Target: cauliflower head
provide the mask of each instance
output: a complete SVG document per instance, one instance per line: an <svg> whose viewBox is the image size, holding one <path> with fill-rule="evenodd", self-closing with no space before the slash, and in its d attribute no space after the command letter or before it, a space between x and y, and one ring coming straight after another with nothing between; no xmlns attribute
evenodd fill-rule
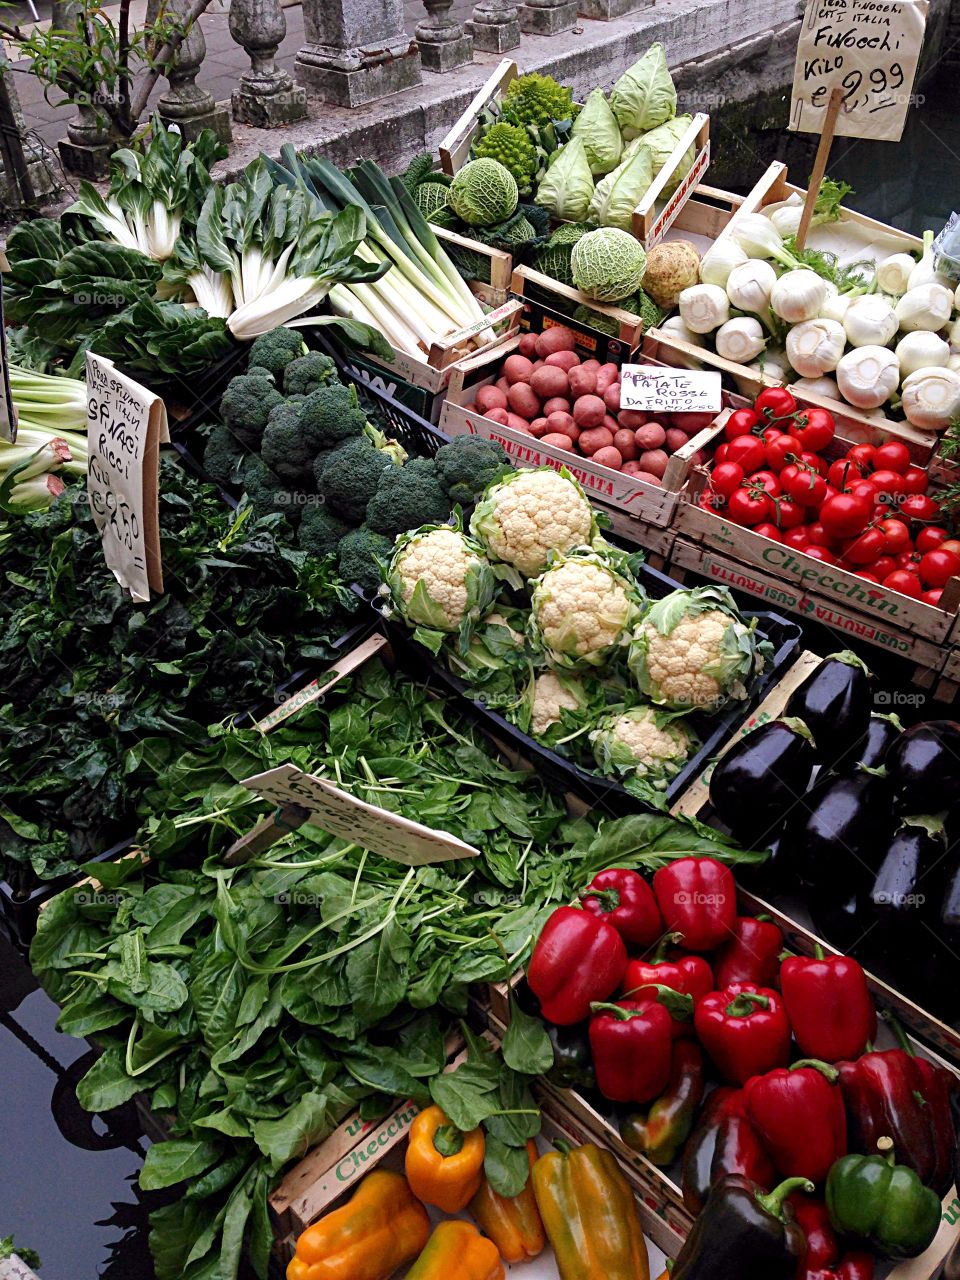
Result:
<svg viewBox="0 0 960 1280"><path fill-rule="evenodd" d="M615 569L601 556L591 551L581 550L556 560L533 584L529 624L531 640L554 665L576 667L603 665L615 647L629 643L630 633L639 612L640 598L637 586Z"/></svg>
<svg viewBox="0 0 960 1280"><path fill-rule="evenodd" d="M487 487L470 520L470 533L484 545L490 557L511 565L524 577L533 577L545 570L550 551L564 553L576 546L589 544L597 531L594 512L581 487L565 469L558 471L546 467L530 470L518 470Z"/></svg>
<svg viewBox="0 0 960 1280"><path fill-rule="evenodd" d="M638 625L630 645L628 663L644 695L657 704L673 709L715 711L731 700L746 699L749 679L762 670L766 647L757 641L755 617L749 624L740 615L729 592L722 588L701 587L673 592L652 604Z"/></svg>
<svg viewBox="0 0 960 1280"><path fill-rule="evenodd" d="M397 611L410 626L439 634L430 646L437 652L443 633L460 632L469 643L466 627L477 621L492 602L495 593L496 579L478 544L452 526L424 526L398 538L386 575L386 584Z"/></svg>
<svg viewBox="0 0 960 1280"><path fill-rule="evenodd" d="M578 714L588 706L589 696L584 684L575 675L547 669L539 673L532 682L529 710L530 714L529 731L533 737L540 738L547 734L550 728L560 722L563 710Z"/></svg>
<svg viewBox="0 0 960 1280"><path fill-rule="evenodd" d="M596 762L603 773L632 777L655 791L663 792L677 775L698 743L683 723L648 706L640 706L605 717L590 736Z"/></svg>

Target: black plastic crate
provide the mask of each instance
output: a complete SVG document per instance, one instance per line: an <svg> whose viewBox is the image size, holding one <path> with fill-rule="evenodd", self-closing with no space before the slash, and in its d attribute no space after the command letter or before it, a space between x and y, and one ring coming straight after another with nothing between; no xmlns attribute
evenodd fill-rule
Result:
<svg viewBox="0 0 960 1280"><path fill-rule="evenodd" d="M229 381L245 369L249 352L249 344L237 344L233 349L188 383L176 380L162 386L161 393L168 410L168 423L171 439L175 441L188 440L196 427L205 422L218 422L220 400Z"/></svg>
<svg viewBox="0 0 960 1280"><path fill-rule="evenodd" d="M557 792L573 791L593 804L601 804L617 814L650 807L623 787L618 779L585 769L523 733L501 715L473 696L470 687L414 639L412 633L401 621L385 620L385 630L403 665L439 685L476 710L494 737L502 740L534 766L548 787ZM774 612L757 610L733 593L744 616L758 618L758 635L772 644L774 653L753 685L749 699L729 705L723 713L712 717L695 712L688 717L702 744L665 791L666 803L673 803L702 771L736 728L765 697L795 656L802 640L802 628L797 622ZM644 564L636 576L649 597L657 599L685 585Z"/></svg>

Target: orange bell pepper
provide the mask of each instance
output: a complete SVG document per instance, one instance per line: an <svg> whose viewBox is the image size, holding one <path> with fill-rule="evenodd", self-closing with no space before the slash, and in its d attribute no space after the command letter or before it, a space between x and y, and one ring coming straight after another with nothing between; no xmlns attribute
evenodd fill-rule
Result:
<svg viewBox="0 0 960 1280"><path fill-rule="evenodd" d="M536 1202L531 1178L518 1196L507 1198L496 1193L485 1177L478 1191L470 1203L469 1210L481 1229L496 1245L504 1261L513 1264L529 1260L539 1255L544 1249L546 1241L543 1225ZM530 1171L538 1159L537 1143L531 1139L527 1145Z"/></svg>
<svg viewBox="0 0 960 1280"><path fill-rule="evenodd" d="M434 1230L426 1247L406 1276L406 1280L494 1280L505 1280L505 1274L496 1245L482 1236L473 1225L462 1220L448 1220L440 1223Z"/></svg>
<svg viewBox="0 0 960 1280"><path fill-rule="evenodd" d="M449 1214L458 1213L466 1207L480 1187L486 1143L480 1128L464 1134L451 1125L439 1106L430 1106L419 1113L411 1125L405 1162L405 1171L410 1188L420 1200Z"/></svg>
<svg viewBox="0 0 960 1280"><path fill-rule="evenodd" d="M413 1195L402 1174L386 1171L376 1171L365 1177L349 1202L311 1225L298 1239L295 1254L287 1268L287 1280L386 1280L400 1267L421 1253L430 1235L429 1219L423 1206Z"/></svg>

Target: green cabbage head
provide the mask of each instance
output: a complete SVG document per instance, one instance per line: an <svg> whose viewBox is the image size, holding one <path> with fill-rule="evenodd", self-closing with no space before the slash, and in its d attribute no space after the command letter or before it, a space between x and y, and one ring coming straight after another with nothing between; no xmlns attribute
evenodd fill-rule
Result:
<svg viewBox="0 0 960 1280"><path fill-rule="evenodd" d="M619 79L612 90L610 104L625 138L629 139L652 129L675 117L677 102L676 90L669 72L664 47L657 42L632 66Z"/></svg>
<svg viewBox="0 0 960 1280"><path fill-rule="evenodd" d="M582 137L572 137L568 143L554 155L539 185L535 198L535 203L546 208L559 220L575 222L584 221L594 192L594 180Z"/></svg>
<svg viewBox="0 0 960 1280"><path fill-rule="evenodd" d="M628 232L613 228L601 228L584 235L574 246L571 257L573 281L576 287L597 301L618 302L639 290L646 264L646 255L640 243Z"/></svg>
<svg viewBox="0 0 960 1280"><path fill-rule="evenodd" d="M680 115L655 128L641 138L639 152L649 152L653 175L657 175L667 162L692 120L691 115ZM684 155L683 159L661 194L665 199L673 194L693 165L696 145L692 144Z"/></svg>
<svg viewBox="0 0 960 1280"><path fill-rule="evenodd" d="M519 203L519 190L513 175L498 161L488 158L480 158L467 163L454 178L448 190L448 200L455 213L465 222L473 226L490 226L504 221L512 215Z"/></svg>
<svg viewBox="0 0 960 1280"><path fill-rule="evenodd" d="M605 227L615 227L627 232L631 230L633 213L653 181L652 154L642 146L632 151L617 168L598 183L589 210L590 218Z"/></svg>
<svg viewBox="0 0 960 1280"><path fill-rule="evenodd" d="M619 126L602 89L597 87L589 95L572 128L572 136L582 138L591 170L594 175L603 175L614 169L620 162L623 143Z"/></svg>

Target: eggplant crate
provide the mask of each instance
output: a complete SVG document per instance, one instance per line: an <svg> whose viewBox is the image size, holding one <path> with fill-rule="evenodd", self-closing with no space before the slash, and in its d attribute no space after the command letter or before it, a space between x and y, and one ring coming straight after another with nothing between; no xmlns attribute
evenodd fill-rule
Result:
<svg viewBox="0 0 960 1280"><path fill-rule="evenodd" d="M677 143L669 158L640 201L632 216L632 232L647 250L664 237L707 170L710 158L709 116L697 113ZM519 74L517 62L505 58L477 93L462 115L439 144L442 171L452 176L467 163L472 145L480 126L480 116L487 109L497 110L509 85ZM663 195L690 149L695 150L692 167L669 196Z"/></svg>

